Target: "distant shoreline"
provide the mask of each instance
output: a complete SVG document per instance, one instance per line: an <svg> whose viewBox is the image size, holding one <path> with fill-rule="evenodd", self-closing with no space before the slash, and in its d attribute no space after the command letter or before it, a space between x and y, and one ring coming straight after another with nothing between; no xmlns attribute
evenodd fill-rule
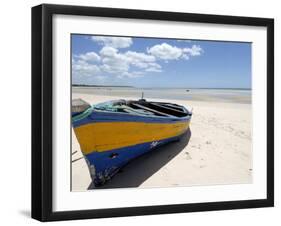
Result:
<svg viewBox="0 0 281 226"><path fill-rule="evenodd" d="M72 94L88 94L100 96L107 96L127 98L140 98L144 97L146 99L163 99L167 100L171 99L180 100L194 100L199 101L222 102L251 103L251 90L241 89L204 89L171 88L153 88L119 87L97 87L99 86L91 87L72 87Z"/></svg>
<svg viewBox="0 0 281 226"><path fill-rule="evenodd" d="M124 86L118 85L120 86L116 85L91 85L77 84L72 84L73 87L103 87L101 88L106 87L117 87L121 88L119 87L130 88L135 88L137 87L131 86Z"/></svg>
<svg viewBox="0 0 281 226"><path fill-rule="evenodd" d="M249 88L227 88L229 87L223 88L207 88L201 87L197 88L175 87L139 87L131 86L113 85L93 85L73 84L72 87L79 87L100 88L127 88L144 89L178 89L195 90L201 89L204 90L247 90L251 91L253 89Z"/></svg>

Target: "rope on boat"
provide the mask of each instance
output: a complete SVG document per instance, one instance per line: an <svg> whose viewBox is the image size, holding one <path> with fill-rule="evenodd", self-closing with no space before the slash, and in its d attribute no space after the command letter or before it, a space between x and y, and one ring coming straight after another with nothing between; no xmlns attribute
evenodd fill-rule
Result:
<svg viewBox="0 0 281 226"><path fill-rule="evenodd" d="M83 119L87 117L91 114L94 109L100 110L104 110L108 111L117 112L118 110L118 106L113 106L113 105L109 103L105 104L106 103L100 103L102 104L93 105L88 108L83 112L77 115L72 117L72 122L75 122Z"/></svg>
<svg viewBox="0 0 281 226"><path fill-rule="evenodd" d="M72 122L75 122L83 119L87 117L91 114L94 107L94 105L90 107L80 114L76 115L77 116L72 117Z"/></svg>
<svg viewBox="0 0 281 226"><path fill-rule="evenodd" d="M125 105L113 105L112 101L111 103L105 102L106 103L102 103L95 105L93 105L88 108L84 111L77 115L72 117L72 122L75 122L84 119L90 115L95 109L97 110L113 112L123 111L131 113L133 113L136 115L142 115L140 116L148 115L148 116L152 114L151 112L142 111L131 108Z"/></svg>

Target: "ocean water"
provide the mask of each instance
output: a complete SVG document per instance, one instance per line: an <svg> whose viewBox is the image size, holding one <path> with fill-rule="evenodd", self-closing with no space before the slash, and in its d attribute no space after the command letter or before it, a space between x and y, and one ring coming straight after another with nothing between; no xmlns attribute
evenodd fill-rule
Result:
<svg viewBox="0 0 281 226"><path fill-rule="evenodd" d="M229 102L251 104L251 90L241 89L194 89L172 88L151 88L117 87L78 87L76 86L71 88L73 93L89 94L98 95L115 96L127 98L134 98L140 99L144 94L144 99L156 98L163 99L187 100L217 102Z"/></svg>

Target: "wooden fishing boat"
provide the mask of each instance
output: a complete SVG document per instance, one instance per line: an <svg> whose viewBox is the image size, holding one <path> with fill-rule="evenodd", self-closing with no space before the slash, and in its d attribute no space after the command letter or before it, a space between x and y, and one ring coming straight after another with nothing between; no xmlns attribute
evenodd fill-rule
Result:
<svg viewBox="0 0 281 226"><path fill-rule="evenodd" d="M99 186L103 184L119 171L118 170L131 160L162 145L179 139L188 129L192 113L182 106L176 104L160 102L150 102L143 99L137 100L118 100L106 102L91 106L86 102L80 99L72 100L72 123L76 136L89 168L90 173L94 185Z"/></svg>

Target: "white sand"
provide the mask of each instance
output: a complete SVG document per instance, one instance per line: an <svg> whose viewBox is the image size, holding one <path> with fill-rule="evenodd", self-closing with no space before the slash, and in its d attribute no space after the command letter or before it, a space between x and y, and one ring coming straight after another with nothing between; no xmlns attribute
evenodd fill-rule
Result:
<svg viewBox="0 0 281 226"><path fill-rule="evenodd" d="M159 187L180 186L211 185L241 183L251 183L252 179L252 161L251 138L251 104L224 103L197 101L191 101L169 100L171 102L193 108L193 115L191 121L190 132L179 142L172 143L159 148L133 161L126 166L106 184L103 188L126 187ZM76 138L73 132L72 137L72 188L75 192L91 188L91 181L87 167ZM92 104L114 99L118 99L118 97L101 96L75 93L72 98L81 98Z"/></svg>

